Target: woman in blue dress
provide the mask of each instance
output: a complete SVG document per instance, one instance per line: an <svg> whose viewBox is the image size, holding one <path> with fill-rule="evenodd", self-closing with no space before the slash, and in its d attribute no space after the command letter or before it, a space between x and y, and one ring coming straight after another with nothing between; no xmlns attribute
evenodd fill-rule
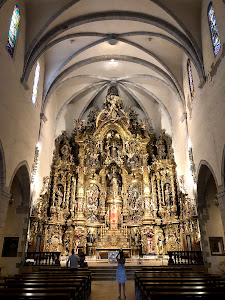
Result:
<svg viewBox="0 0 225 300"><path fill-rule="evenodd" d="M125 283L127 280L125 268L125 259L124 254L122 248L121 248L116 258L118 263L118 265L116 273L116 281L118 282L119 286L119 298L117 299L121 300L121 284L123 285L123 289L124 299L126 299L125 292Z"/></svg>

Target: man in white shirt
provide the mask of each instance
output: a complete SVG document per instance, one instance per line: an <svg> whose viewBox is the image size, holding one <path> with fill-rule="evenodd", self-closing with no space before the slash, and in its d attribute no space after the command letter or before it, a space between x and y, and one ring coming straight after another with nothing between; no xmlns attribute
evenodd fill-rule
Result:
<svg viewBox="0 0 225 300"><path fill-rule="evenodd" d="M68 264L70 261L70 270L77 270L78 268L79 257L75 254L74 253L74 249L72 249L72 253L71 257L70 255L66 264L66 265L68 269Z"/></svg>

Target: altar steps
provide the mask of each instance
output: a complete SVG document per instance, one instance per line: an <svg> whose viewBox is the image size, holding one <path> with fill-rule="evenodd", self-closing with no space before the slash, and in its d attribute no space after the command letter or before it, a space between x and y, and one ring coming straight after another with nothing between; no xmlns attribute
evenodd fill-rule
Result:
<svg viewBox="0 0 225 300"><path fill-rule="evenodd" d="M102 267L98 266L89 266L89 270L91 271L92 276L92 280L97 281L103 281L116 280L116 274L117 266L115 265L113 266L106 266ZM141 267L135 266L126 266L125 268L126 270L127 280L134 280L134 275L135 271L141 270Z"/></svg>

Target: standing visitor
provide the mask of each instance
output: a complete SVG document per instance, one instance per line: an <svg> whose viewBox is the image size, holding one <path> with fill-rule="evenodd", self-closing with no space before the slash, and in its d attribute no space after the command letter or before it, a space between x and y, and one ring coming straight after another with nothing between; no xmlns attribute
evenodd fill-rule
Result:
<svg viewBox="0 0 225 300"><path fill-rule="evenodd" d="M80 268L86 268L88 266L86 261L85 260L85 254L82 252L80 256L80 261L79 259L80 263Z"/></svg>
<svg viewBox="0 0 225 300"><path fill-rule="evenodd" d="M79 257L75 254L74 253L74 249L72 249L72 254L73 255L69 256L69 258L66 264L66 265L68 269L68 265L70 261L70 269L71 271L79 269L78 268Z"/></svg>
<svg viewBox="0 0 225 300"><path fill-rule="evenodd" d="M116 273L116 281L118 282L119 286L119 298L117 299L121 300L121 284L123 285L123 289L124 299L126 299L125 292L125 283L127 280L125 268L125 259L124 254L122 248L121 248L116 258L118 263L118 265Z"/></svg>

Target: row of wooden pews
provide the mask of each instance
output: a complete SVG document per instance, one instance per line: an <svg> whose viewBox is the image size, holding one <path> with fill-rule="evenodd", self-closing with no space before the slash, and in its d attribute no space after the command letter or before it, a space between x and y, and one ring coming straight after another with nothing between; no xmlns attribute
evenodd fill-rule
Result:
<svg viewBox="0 0 225 300"><path fill-rule="evenodd" d="M143 267L141 271L135 271L135 292L137 300L146 300L181 299L215 299L225 299L225 279L223 279L219 276L209 274L203 271L199 271L194 270L190 267Z"/></svg>
<svg viewBox="0 0 225 300"><path fill-rule="evenodd" d="M0 284L0 299L30 299L34 300L39 299L52 299L56 300L60 299L79 300L87 300L91 292L91 273L88 268L83 269L79 269L74 271L64 268L52 267L53 268L44 267L39 269L39 271L30 273L24 273L19 275L11 276L5 278L5 282Z"/></svg>

